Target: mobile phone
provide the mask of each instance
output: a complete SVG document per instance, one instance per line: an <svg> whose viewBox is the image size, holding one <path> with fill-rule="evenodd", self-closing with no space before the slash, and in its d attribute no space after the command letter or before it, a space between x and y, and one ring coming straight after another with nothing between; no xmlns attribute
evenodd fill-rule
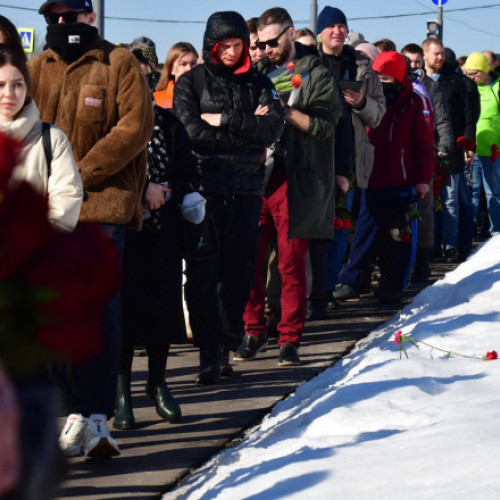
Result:
<svg viewBox="0 0 500 500"><path fill-rule="evenodd" d="M359 93L362 87L362 83L361 81L341 80L338 83L340 90L351 90Z"/></svg>

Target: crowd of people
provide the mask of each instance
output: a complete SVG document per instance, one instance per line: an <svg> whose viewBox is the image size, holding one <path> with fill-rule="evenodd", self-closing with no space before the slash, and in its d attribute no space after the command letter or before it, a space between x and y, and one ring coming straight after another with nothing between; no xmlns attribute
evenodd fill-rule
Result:
<svg viewBox="0 0 500 500"><path fill-rule="evenodd" d="M350 31L345 12L327 5L318 16L317 33L297 28L286 9L277 6L248 21L234 11L215 12L207 21L201 52L185 40L172 45L164 64L159 64L155 43L146 36L115 45L100 37L91 0L48 0L39 8L47 23L46 49L27 61L15 27L0 15L0 132L23 142L22 152L12 180L25 180L48 199L48 219L57 231L72 232L77 224L96 223L118 250L115 264L121 275L120 291L109 297L102 312L103 349L78 364L59 363L35 374L62 388L67 418L55 445L67 456L100 459L121 455L118 443L109 431L108 420L118 429L135 428L131 383L134 349L141 345L149 355L146 390L162 420L177 423L183 412L167 386L166 369L170 345L188 342L187 329L200 353L197 384L214 384L234 373L230 362L242 364L255 358L273 336L279 345L278 366L299 366L301 339L306 319L324 319L343 302L371 292L374 266L380 275L375 293L381 303L398 304L409 280L427 281L432 258L458 264L469 256L478 225L487 236L500 232L500 78L496 53L487 50L459 58L436 37L406 44L399 53L389 38L369 43L360 32ZM21 476L29 471L29 455L14 459L12 440L0 448L0 494L8 498L31 498ZM22 382L0 368L0 420L14 426L19 417L12 390ZM41 484L32 476L30 491L41 491Z"/></svg>

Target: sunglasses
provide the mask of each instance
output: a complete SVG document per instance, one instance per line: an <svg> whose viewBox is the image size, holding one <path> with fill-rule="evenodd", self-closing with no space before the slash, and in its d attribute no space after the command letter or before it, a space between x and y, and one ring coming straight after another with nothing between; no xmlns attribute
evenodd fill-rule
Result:
<svg viewBox="0 0 500 500"><path fill-rule="evenodd" d="M271 48L275 48L278 46L280 37L290 28L293 26L289 25L276 37L265 42L260 41L256 41L255 44L259 50L266 50L266 46L268 46Z"/></svg>
<svg viewBox="0 0 500 500"><path fill-rule="evenodd" d="M64 23L76 23L79 14L84 13L84 11L70 11L58 14L52 13L45 14L45 19L48 25L58 24L60 18L63 18Z"/></svg>

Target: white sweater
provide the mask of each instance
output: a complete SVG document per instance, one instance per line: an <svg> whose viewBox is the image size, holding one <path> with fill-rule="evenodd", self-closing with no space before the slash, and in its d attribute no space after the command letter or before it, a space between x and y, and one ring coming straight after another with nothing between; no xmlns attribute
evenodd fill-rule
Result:
<svg viewBox="0 0 500 500"><path fill-rule="evenodd" d="M75 228L78 220L83 198L83 188L70 143L63 131L52 125L50 131L52 151L51 173L49 177L42 139L42 123L35 103L32 99L23 109L18 117L13 121L5 123L0 123L0 130L10 136L24 143L21 163L14 172L14 178L21 180L25 180L41 193L48 196L48 219L57 229L69 232Z"/></svg>

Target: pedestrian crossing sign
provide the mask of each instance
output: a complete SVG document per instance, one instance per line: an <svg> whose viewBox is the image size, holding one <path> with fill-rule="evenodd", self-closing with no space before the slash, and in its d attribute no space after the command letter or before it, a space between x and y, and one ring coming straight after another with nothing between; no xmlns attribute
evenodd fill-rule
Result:
<svg viewBox="0 0 500 500"><path fill-rule="evenodd" d="M25 52L30 53L32 53L34 49L34 29L32 28L18 28L18 30L22 43L23 48Z"/></svg>

